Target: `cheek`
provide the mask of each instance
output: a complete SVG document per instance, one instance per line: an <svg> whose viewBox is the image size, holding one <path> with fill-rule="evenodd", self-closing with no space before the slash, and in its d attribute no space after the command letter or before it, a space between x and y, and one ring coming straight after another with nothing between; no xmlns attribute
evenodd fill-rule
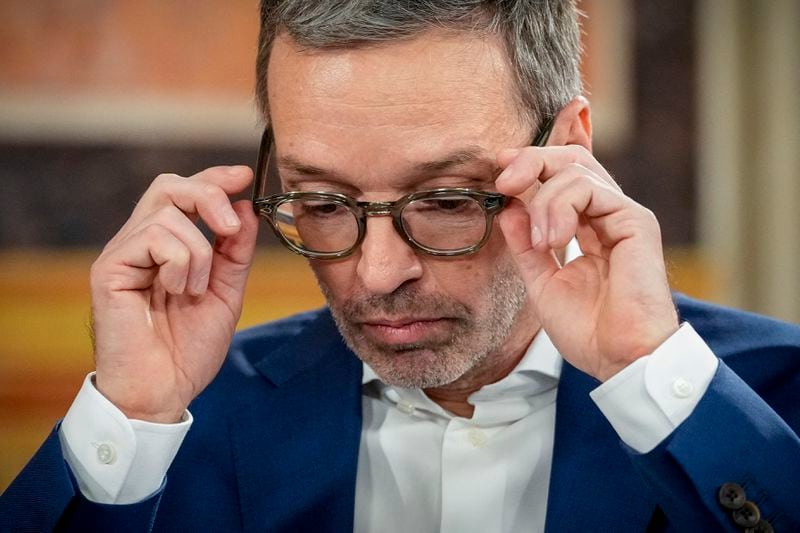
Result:
<svg viewBox="0 0 800 533"><path fill-rule="evenodd" d="M333 299L338 302L348 298L353 295L355 284L357 263L351 258L335 261L309 261L309 264L323 290L327 292L326 296Z"/></svg>
<svg viewBox="0 0 800 533"><path fill-rule="evenodd" d="M473 264L480 264L483 269L490 272L496 269L500 265L512 260L511 253L507 245L497 217L495 217L492 223L492 230L487 241L477 254L473 256Z"/></svg>
<svg viewBox="0 0 800 533"><path fill-rule="evenodd" d="M434 287L437 292L444 294L472 308L476 307L475 303L485 298L487 288L493 275L495 267L494 255L488 250L482 249L478 254L458 259L443 260L431 262L425 272L430 276L430 280L426 285Z"/></svg>
<svg viewBox="0 0 800 533"><path fill-rule="evenodd" d="M495 221L495 226L489 239L481 250L475 255L466 257L460 275L461 290L465 290L472 299L484 299L492 296L486 292L491 289L498 275L512 271L516 271L516 265L500 228Z"/></svg>

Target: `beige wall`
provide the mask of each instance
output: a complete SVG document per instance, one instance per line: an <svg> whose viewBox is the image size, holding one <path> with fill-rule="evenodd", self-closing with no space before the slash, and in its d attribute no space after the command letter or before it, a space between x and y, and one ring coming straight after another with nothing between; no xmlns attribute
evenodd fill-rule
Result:
<svg viewBox="0 0 800 533"><path fill-rule="evenodd" d="M699 144L700 250L718 274L719 290L715 297L721 301L800 323L800 208L800 109L797 104L800 86L800 3L795 0L773 0L762 2L746 0L704 0L698 4L699 82L698 118L700 127Z"/></svg>

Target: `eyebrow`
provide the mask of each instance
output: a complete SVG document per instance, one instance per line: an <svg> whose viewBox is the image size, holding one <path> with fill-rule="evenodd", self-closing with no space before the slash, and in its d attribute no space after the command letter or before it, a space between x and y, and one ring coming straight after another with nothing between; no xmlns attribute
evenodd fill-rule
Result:
<svg viewBox="0 0 800 533"><path fill-rule="evenodd" d="M465 165L477 163L494 168L498 167L493 157L486 157L482 148L476 146L460 149L445 155L444 157L434 160L421 162L414 165L413 170L415 174L424 174L441 173Z"/></svg>
<svg viewBox="0 0 800 533"><path fill-rule="evenodd" d="M414 176L421 176L433 174L439 174L456 169L464 165L475 164L490 168L493 176L501 171L494 158L485 156L483 148L476 146L469 146L446 154L441 158L415 163L408 174ZM281 156L278 162L278 167L295 174L312 177L324 176L340 180L341 175L334 171L303 162L291 155Z"/></svg>
<svg viewBox="0 0 800 533"><path fill-rule="evenodd" d="M336 176L336 173L301 161L290 155L280 156L277 167L298 174L312 176Z"/></svg>

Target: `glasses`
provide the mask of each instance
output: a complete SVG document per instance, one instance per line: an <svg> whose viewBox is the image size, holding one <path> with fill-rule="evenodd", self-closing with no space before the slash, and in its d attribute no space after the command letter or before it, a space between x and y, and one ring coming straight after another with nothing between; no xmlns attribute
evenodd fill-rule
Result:
<svg viewBox="0 0 800 533"><path fill-rule="evenodd" d="M266 219L282 243L293 252L314 259L336 259L349 256L360 246L366 234L366 221L368 216L391 216L396 232L414 249L434 256L457 256L475 253L486 243L491 232L493 219L509 202L510 198L502 194L463 188L442 188L416 192L388 202L361 202L343 194L327 192L290 192L265 196L266 184L277 178L271 131L268 127L263 134L256 171L253 201L255 211ZM539 147L545 144L552 126L552 119L545 123L532 144Z"/></svg>

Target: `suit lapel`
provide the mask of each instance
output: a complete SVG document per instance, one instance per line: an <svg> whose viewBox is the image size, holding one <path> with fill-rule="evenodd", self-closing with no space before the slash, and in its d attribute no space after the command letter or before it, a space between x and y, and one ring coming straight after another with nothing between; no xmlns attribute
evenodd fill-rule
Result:
<svg viewBox="0 0 800 533"><path fill-rule="evenodd" d="M548 500L548 508L545 530L549 532L584 531L645 531L655 509L655 501L650 491L635 471L616 434L589 396L589 392L598 385L596 381L565 362L559 384L556 408L556 422L553 459Z"/></svg>
<svg viewBox="0 0 800 533"><path fill-rule="evenodd" d="M262 351L266 356L246 356L260 375L252 377L269 381L232 397L228 418L244 529L248 531L352 531L357 467L361 428L361 363L344 345L329 315L323 312L293 335L289 343L272 349L264 345L246 346L246 351ZM557 397L555 438L545 531L554 532L607 530L622 531L645 531L656 507L654 497L635 471L614 430L593 403L588 394L598 383L565 362L562 370Z"/></svg>
<svg viewBox="0 0 800 533"><path fill-rule="evenodd" d="M247 400L234 403L228 416L244 531L352 531L357 462L361 428L361 363L344 346L329 316L325 314L311 324L299 335L293 335L290 343L272 350L253 366L261 375L253 379L268 379L271 385L257 387L239 397Z"/></svg>

